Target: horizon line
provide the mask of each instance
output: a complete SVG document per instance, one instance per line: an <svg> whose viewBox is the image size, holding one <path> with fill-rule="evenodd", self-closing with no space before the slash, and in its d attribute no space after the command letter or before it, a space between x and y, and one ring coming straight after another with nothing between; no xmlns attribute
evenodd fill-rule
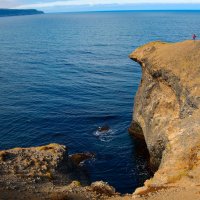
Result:
<svg viewBox="0 0 200 200"><path fill-rule="evenodd" d="M175 8L173 9L123 9L119 10L121 9L105 10L90 10L74 11L75 10L69 11L64 11L58 12L60 11L45 12L45 14L52 13L56 13L54 14L61 13L80 13L85 12L83 13L94 12L145 12L143 11L148 12L152 12L152 11L156 12L169 11L167 12L182 11L200 11L200 8L196 9L191 8L187 9L179 9ZM28 9L24 8L20 9L21 8L2 8L0 7L1 10L5 9L6 10L35 10L42 11L42 9L26 8Z"/></svg>
<svg viewBox="0 0 200 200"><path fill-rule="evenodd" d="M67 11L55 12L57 11L53 12L54 11L50 12L46 12L46 14L51 13L56 13L54 14L61 13L80 13L85 12L83 13L99 12L155 12L153 11L159 12L166 11L170 12L179 11L199 11L200 13L200 9L147 9L141 10L143 9L138 10L140 9L136 10L137 9L133 10L98 10L94 11L96 10L80 11ZM25 9L23 10L27 10L29 9Z"/></svg>

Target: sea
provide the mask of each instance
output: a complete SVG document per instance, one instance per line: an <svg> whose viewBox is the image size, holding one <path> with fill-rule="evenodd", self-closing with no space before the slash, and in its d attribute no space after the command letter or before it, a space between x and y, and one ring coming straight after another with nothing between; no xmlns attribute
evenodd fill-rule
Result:
<svg viewBox="0 0 200 200"><path fill-rule="evenodd" d="M0 149L7 149L15 147L26 147L42 145L53 143L59 143L69 147L69 154L84 152L91 152L95 154L95 158L87 161L81 165L87 169L88 178L90 182L101 180L107 182L116 188L118 192L124 193L131 192L137 187L142 185L144 181L151 176L147 165L147 161L143 154L143 146L138 151L138 145L136 140L128 134L128 128L132 119L134 97L141 79L141 68L138 64L129 59L128 55L136 48L148 42L158 40L168 42L175 42L190 39L193 33L200 37L200 12L186 11L129 11L125 12L105 12L48 14L29 16L5 17L0 18ZM102 132L97 129L106 125L110 129Z"/></svg>

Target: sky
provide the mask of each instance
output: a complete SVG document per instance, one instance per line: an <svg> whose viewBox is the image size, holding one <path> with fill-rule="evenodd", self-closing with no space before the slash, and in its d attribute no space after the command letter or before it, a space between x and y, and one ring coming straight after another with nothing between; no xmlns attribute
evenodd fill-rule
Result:
<svg viewBox="0 0 200 200"><path fill-rule="evenodd" d="M0 8L11 8L28 9L32 9L32 8L45 11L46 12L59 12L88 11L121 10L159 10L184 9L182 10L189 9L193 9L191 10L200 9L200 0L0 0Z"/></svg>

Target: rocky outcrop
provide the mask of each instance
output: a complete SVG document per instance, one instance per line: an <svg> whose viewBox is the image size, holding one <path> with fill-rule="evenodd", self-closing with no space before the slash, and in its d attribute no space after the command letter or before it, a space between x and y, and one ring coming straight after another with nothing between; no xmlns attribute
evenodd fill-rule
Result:
<svg viewBox="0 0 200 200"><path fill-rule="evenodd" d="M173 185L187 185L200 186L200 112L199 108L200 104L200 41L186 41L178 43L167 43L159 42L152 42L136 49L129 57L139 63L142 68L142 77L140 85L135 98L133 120L129 130L132 133L136 136L145 139L150 155L150 162L156 172L153 178L145 183L146 187L159 187Z"/></svg>
<svg viewBox="0 0 200 200"><path fill-rule="evenodd" d="M11 200L32 199L42 200L45 199L95 199L104 199L114 195L116 190L107 184L102 182L89 183L87 175L79 164L85 160L93 158L95 154L87 153L79 153L71 155L68 155L67 147L57 144L50 144L45 146L28 148L16 148L8 150L0 151L0 200L7 199Z"/></svg>

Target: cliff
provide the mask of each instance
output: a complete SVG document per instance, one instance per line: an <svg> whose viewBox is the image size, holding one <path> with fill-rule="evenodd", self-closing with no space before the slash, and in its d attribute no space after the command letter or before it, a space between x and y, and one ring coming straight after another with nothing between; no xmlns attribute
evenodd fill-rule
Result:
<svg viewBox="0 0 200 200"><path fill-rule="evenodd" d="M0 17L13 16L28 15L44 14L44 12L33 9L0 9Z"/></svg>
<svg viewBox="0 0 200 200"><path fill-rule="evenodd" d="M122 196L116 193L114 188L103 182L95 182L90 185L86 182L87 178L86 175L79 164L86 159L93 158L94 155L89 153L80 153L69 156L66 146L55 144L51 144L46 146L29 148L18 148L2 151L0 151L0 199L44 199L105 200L103 199L116 200L128 200L132 199L139 200L169 200L173 199L190 200L199 200L200 196L200 116L199 112L200 96L200 41L187 41L178 43L152 42L136 49L129 57L139 63L142 68L142 79L135 98L133 120L129 130L134 136L145 140L150 156L150 163L155 173L153 178L145 182L145 186L136 190L133 196L130 195Z"/></svg>
<svg viewBox="0 0 200 200"><path fill-rule="evenodd" d="M159 42L152 42L136 49L129 57L139 63L142 68L142 77L140 85L135 98L133 120L129 131L137 137L145 139L150 155L150 163L156 173L152 179L145 182L145 188L136 190L138 194L156 187L173 187L175 186L200 187L200 112L199 108L200 102L200 41L187 41L176 43L167 43Z"/></svg>

